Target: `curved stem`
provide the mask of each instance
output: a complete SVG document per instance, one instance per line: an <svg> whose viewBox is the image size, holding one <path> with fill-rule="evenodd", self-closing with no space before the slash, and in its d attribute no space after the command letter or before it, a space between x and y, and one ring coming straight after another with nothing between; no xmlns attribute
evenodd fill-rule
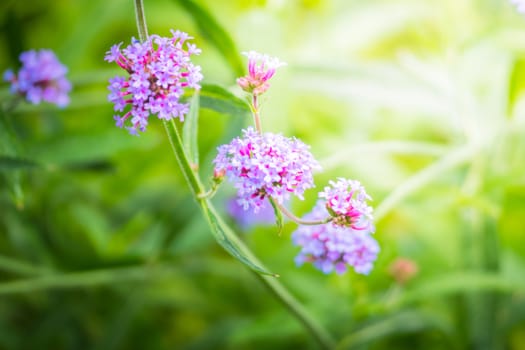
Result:
<svg viewBox="0 0 525 350"><path fill-rule="evenodd" d="M304 220L298 217L290 211L285 207L274 200L274 201L276 205L282 213L296 223L302 225L309 225L311 226L316 225L320 225L328 223L332 221L334 219L331 217L327 217L326 219L322 220L318 220L314 221Z"/></svg>
<svg viewBox="0 0 525 350"><path fill-rule="evenodd" d="M309 332L323 349L333 349L334 342L327 330L320 325L281 283L274 277L263 275L251 270L256 276L272 293ZM203 191L203 187L197 173L192 170L191 166L182 142L180 135L173 119L170 126L167 120L164 124L172 149L182 172L194 196L204 211L213 211L213 205L206 199L199 196ZM259 265L262 265L250 250L230 229L223 230L228 239L235 244L242 253ZM144 16L142 0L135 0L135 4L137 23L141 40L145 40L147 36L146 22ZM255 106L257 106L257 100L254 95ZM258 128L260 133L260 121L259 119ZM258 116L258 110L254 114Z"/></svg>
<svg viewBox="0 0 525 350"><path fill-rule="evenodd" d="M275 277L262 275L254 271L252 271L257 277L275 296L309 331L323 349L332 349L334 343L330 335L314 318L310 316L306 310L288 291ZM196 173L192 171L178 132L172 120L172 127L168 126L169 121L164 123L174 153L183 174L188 184L201 206L206 207L203 209L208 209L212 208L211 203L206 199L199 196L202 191L202 187ZM229 234L228 239L234 243L241 251L258 265L262 265L246 245L234 234Z"/></svg>

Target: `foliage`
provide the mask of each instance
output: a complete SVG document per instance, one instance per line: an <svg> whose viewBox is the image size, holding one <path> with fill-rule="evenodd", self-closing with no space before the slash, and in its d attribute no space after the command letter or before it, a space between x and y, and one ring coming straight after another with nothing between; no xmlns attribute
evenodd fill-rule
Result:
<svg viewBox="0 0 525 350"><path fill-rule="evenodd" d="M338 349L520 349L525 347L525 223L525 118L524 87L525 19L506 1L480 0L268 1L161 1L145 1L149 32L167 36L171 27L191 33L204 53L197 57L205 78L199 96L191 98L190 122L179 129L207 187L217 146L228 142L250 123L250 109L233 79L243 72L239 52L253 49L278 56L287 62L262 100L263 128L294 135L311 145L325 172L315 177L318 190L339 174L360 179L372 197L381 252L371 275L324 275L310 266L296 267L292 259L298 252L289 239L297 224L285 221L280 235L275 227L258 227L249 233L224 233L238 239L230 250L235 256L238 247L248 246L265 266L248 261L263 271L280 274L279 280L337 340ZM0 349L103 349L263 349L318 348L308 331L260 282L276 279L252 274L217 245L174 157L161 122L149 124L148 131L135 138L114 126L112 106L107 102L107 79L118 72L102 59L112 44L137 36L132 3L121 1L8 1L1 2L2 39L0 69L17 68L19 52L30 49L51 48L68 68L73 87L70 106L62 110L50 105L34 106L20 103L11 109L7 83L1 86L0 175ZM400 256L417 263L418 273L406 283L397 283L388 268ZM224 184L205 210L210 221L225 214L225 204L232 192ZM309 213L316 200L314 190L290 204L296 212Z"/></svg>

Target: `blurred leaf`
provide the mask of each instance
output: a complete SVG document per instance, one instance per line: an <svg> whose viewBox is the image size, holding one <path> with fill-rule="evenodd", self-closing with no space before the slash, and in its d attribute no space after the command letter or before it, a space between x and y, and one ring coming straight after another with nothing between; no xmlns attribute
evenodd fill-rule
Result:
<svg viewBox="0 0 525 350"><path fill-rule="evenodd" d="M219 113L225 114L236 117L242 117L249 116L251 112L249 105L243 100L237 97L233 94L219 85L209 84L203 84L200 94L200 106L203 108L207 108L215 111Z"/></svg>
<svg viewBox="0 0 525 350"><path fill-rule="evenodd" d="M86 203L76 202L71 204L71 214L75 222L81 223L82 232L86 235L87 240L91 245L98 255L103 256L108 246L109 239L108 232L110 232L109 225L106 214L98 210L93 206Z"/></svg>
<svg viewBox="0 0 525 350"><path fill-rule="evenodd" d="M360 329L356 330L341 340L337 347L337 350L357 348L361 346L375 342L388 337L405 333L412 333L419 332L425 329L432 328L436 328L450 333L452 327L443 322L443 320L432 314L425 313L420 311L402 311L383 317L378 320L367 325Z"/></svg>
<svg viewBox="0 0 525 350"><path fill-rule="evenodd" d="M14 132L7 115L3 108L0 108L0 151L2 154L2 158L6 158L0 166L0 171L7 166L11 170L17 170L4 174L8 187L16 206L19 208L24 208L24 194L21 185L21 175L20 169L21 161L18 157L20 153L20 147L16 133ZM10 161L6 159L11 158Z"/></svg>
<svg viewBox="0 0 525 350"><path fill-rule="evenodd" d="M0 155L0 170L10 170L29 169L38 168L42 165L35 161L16 157L10 156L6 156Z"/></svg>
<svg viewBox="0 0 525 350"><path fill-rule="evenodd" d="M214 238L210 235L208 226L202 218L201 214L197 213L194 217L192 217L187 225L180 229L176 236L170 244L168 249L170 253L174 255L195 254L203 250L211 245L215 245Z"/></svg>
<svg viewBox="0 0 525 350"><path fill-rule="evenodd" d="M91 160L93 161L78 162L68 163L64 164L63 169L76 172L112 172L115 168L114 163L106 160Z"/></svg>
<svg viewBox="0 0 525 350"><path fill-rule="evenodd" d="M5 35L6 43L9 49L8 52L10 55L11 61L16 62L17 66L19 65L19 54L24 50L25 42L25 28L22 22L12 8L7 9L7 15L4 16L4 20L3 27Z"/></svg>
<svg viewBox="0 0 525 350"><path fill-rule="evenodd" d="M248 256L245 252L241 251L238 245L232 241L232 238L236 237L234 232L224 223L219 215L215 211L209 202L204 202L201 206L214 236L219 244L229 253L238 260L251 269L261 274L270 275L276 277L277 275L268 271L266 268L262 267L258 261L252 256Z"/></svg>
<svg viewBox="0 0 525 350"><path fill-rule="evenodd" d="M190 104L190 108L189 112L184 121L183 128L183 140L186 151L188 155L189 160L193 165L198 166L199 164L198 135L198 128L199 110L200 106L199 101L199 91L196 91L193 96L192 100Z"/></svg>
<svg viewBox="0 0 525 350"><path fill-rule="evenodd" d="M194 1L192 0L176 0L189 14L193 18L203 37L216 47L229 64L236 78L237 77L244 75L244 65L241 59L238 51L233 40L225 30L206 9Z"/></svg>
<svg viewBox="0 0 525 350"><path fill-rule="evenodd" d="M517 58L514 63L511 70L509 82L508 93L508 106L507 113L511 114L515 104L525 90L525 58Z"/></svg>
<svg viewBox="0 0 525 350"><path fill-rule="evenodd" d="M24 256L27 260L39 263L46 263L47 265L51 265L52 257L44 238L31 223L30 219L22 213L9 210L2 213L6 224L6 231L5 233L8 237L10 244L10 248L15 250L19 256Z"/></svg>
<svg viewBox="0 0 525 350"><path fill-rule="evenodd" d="M97 0L88 2L90 7L85 8L83 14L75 24L75 28L71 28L63 34L67 34L62 41L62 46L58 51L59 55L65 63L72 63L82 61L78 58L84 56L92 41L101 39L97 34L110 22L123 11L125 4L124 0L111 1Z"/></svg>
<svg viewBox="0 0 525 350"><path fill-rule="evenodd" d="M456 293L479 291L518 292L525 292L525 280L518 280L512 279L493 273L471 272L467 271L465 272L451 273L422 281L402 295L398 302L405 303Z"/></svg>
<svg viewBox="0 0 525 350"><path fill-rule="evenodd" d="M84 164L84 166L92 162L96 162L114 155L118 152L127 149L135 147L147 147L151 146L144 142L138 142L137 140L121 130L109 130L98 132L92 132L85 134L71 134L57 138L50 139L35 146L31 153L35 158L48 163L64 165L73 164Z"/></svg>

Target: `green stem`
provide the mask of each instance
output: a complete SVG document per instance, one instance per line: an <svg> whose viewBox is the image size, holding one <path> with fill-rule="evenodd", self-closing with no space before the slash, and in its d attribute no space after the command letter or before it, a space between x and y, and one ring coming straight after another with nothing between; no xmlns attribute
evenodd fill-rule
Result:
<svg viewBox="0 0 525 350"><path fill-rule="evenodd" d="M145 14L144 9L143 1L141 0L135 0L135 11L136 17L137 27L139 34L139 39L143 42L147 40L148 36L148 34Z"/></svg>
<svg viewBox="0 0 525 350"><path fill-rule="evenodd" d="M261 134L262 134L262 128L260 116L258 101L258 98L256 94L253 94L252 99L252 110L254 121L255 126L257 131Z"/></svg>
<svg viewBox="0 0 525 350"><path fill-rule="evenodd" d="M334 342L328 332L312 317L308 313L305 309L288 291L275 277L263 275L251 270L256 276L272 293L305 327L316 340L322 349L333 349ZM195 197L199 202L204 211L209 210L214 211L212 204L202 196L202 186L198 178L196 173L192 170L185 152L181 138L173 121L170 128L169 122L164 122L165 127L174 153L178 163L187 182ZM231 242L236 245L241 252L257 265L262 266L260 262L250 250L235 234L229 234L230 230L224 230Z"/></svg>
<svg viewBox="0 0 525 350"><path fill-rule="evenodd" d="M316 340L322 349L332 349L334 346L334 342L330 335L314 318L310 316L306 310L288 291L276 278L260 274L251 270L256 276L274 295L305 327ZM194 196L201 206L204 211L214 211L212 204L204 198L200 197L203 192L203 187L197 173L192 170L190 163L185 151L182 140L173 119L171 122L165 121L164 125L173 151L184 177L190 188ZM143 41L147 38L147 31L142 0L135 0L135 5L137 24L140 39ZM227 235L229 240L236 244L239 250L259 265L261 265L252 252L243 243L238 237L229 230L224 230Z"/></svg>
<svg viewBox="0 0 525 350"><path fill-rule="evenodd" d="M298 217L290 211L284 206L280 204L275 200L274 201L275 204L283 214L296 223L300 225L310 225L308 226L320 225L328 223L334 219L331 217L327 217L326 219L320 220L311 221L309 220L304 220Z"/></svg>

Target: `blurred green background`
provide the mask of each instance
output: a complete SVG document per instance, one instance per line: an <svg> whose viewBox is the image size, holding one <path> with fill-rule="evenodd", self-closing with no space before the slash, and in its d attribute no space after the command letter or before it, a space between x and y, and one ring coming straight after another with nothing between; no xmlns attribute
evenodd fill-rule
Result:
<svg viewBox="0 0 525 350"><path fill-rule="evenodd" d="M242 97L234 81L243 68L237 52L254 50L276 56L289 64L279 70L263 100L263 128L297 137L309 144L325 171L316 175L317 190L338 176L360 179L374 199L378 239L382 250L371 275L324 275L310 266L296 267L293 260L299 249L289 241L296 224L288 223L280 237L274 227L260 227L238 234L337 340L339 349L525 349L525 99L525 19L505 0L329 0L207 1L145 0L149 32L167 36L171 28L189 32L203 52L196 60L202 67L206 83L220 84ZM17 135L14 148L6 146L6 133L2 131L2 156L17 154L28 164L0 163L0 349L317 349L315 341L247 269L222 250L212 237L178 169L161 123L152 121L145 134L135 138L114 126L112 106L107 102L107 79L123 72L102 60L110 46L137 36L132 0L1 1L0 7L1 29L0 70L17 67L19 52L33 48L51 48L68 68L73 87L71 105L61 111L49 105L20 105L11 115L5 115ZM208 179L216 147L235 136L252 121L246 115L202 109L200 115L199 141L203 177ZM418 273L405 283L392 273L392 264L402 256L417 265ZM308 191L304 202L295 201L290 205L299 215L308 212L316 199L316 190ZM213 201L221 208L233 192L225 185ZM10 98L5 82L0 89L3 104Z"/></svg>

